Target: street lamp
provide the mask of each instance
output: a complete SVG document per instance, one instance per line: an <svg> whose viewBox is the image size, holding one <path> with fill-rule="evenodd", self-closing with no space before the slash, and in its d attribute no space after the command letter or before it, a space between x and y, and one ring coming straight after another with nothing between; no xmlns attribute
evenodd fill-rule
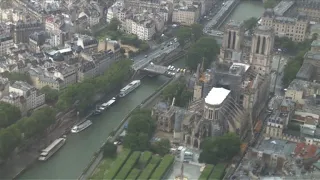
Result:
<svg viewBox="0 0 320 180"><path fill-rule="evenodd" d="M279 60L277 66L276 75L274 85L273 93L275 94L277 81L279 71L280 63L282 57L282 53L281 55L282 50L281 49L277 49L276 53L279 54Z"/></svg>

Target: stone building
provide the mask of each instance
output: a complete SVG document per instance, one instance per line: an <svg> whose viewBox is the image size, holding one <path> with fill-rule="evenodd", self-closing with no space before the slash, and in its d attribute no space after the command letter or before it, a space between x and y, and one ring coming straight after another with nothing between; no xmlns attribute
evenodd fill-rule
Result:
<svg viewBox="0 0 320 180"><path fill-rule="evenodd" d="M255 29L254 34L252 40L252 44L250 56L250 63L253 68L253 70L262 75L270 74L271 70L271 61L273 56L274 34L273 30L269 27L265 26L260 26Z"/></svg>
<svg viewBox="0 0 320 180"><path fill-rule="evenodd" d="M239 62L241 57L241 53L242 51L241 46L243 42L244 34L244 28L243 23L236 22L234 21L230 21L226 26L224 32L223 42L220 51L219 61L222 63L223 62L229 62L227 63L235 62Z"/></svg>

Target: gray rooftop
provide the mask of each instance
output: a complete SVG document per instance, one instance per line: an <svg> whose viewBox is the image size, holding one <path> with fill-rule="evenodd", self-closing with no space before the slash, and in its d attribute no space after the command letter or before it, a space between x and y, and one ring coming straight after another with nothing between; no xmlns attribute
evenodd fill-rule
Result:
<svg viewBox="0 0 320 180"><path fill-rule="evenodd" d="M275 14L278 16L283 16L284 13L291 8L294 3L293 1L286 1L282 0L275 8L274 6L274 10L273 8Z"/></svg>
<svg viewBox="0 0 320 180"><path fill-rule="evenodd" d="M304 58L315 60L320 60L320 53L308 51L305 55Z"/></svg>
<svg viewBox="0 0 320 180"><path fill-rule="evenodd" d="M314 72L315 68L311 63L303 63L303 64L300 69L296 75L296 78L299 79L307 81L311 80L311 78Z"/></svg>
<svg viewBox="0 0 320 180"><path fill-rule="evenodd" d="M20 81L15 81L17 82L13 82L15 83L11 85L11 87L22 90L23 91L27 91L33 89L34 87L26 82Z"/></svg>
<svg viewBox="0 0 320 180"><path fill-rule="evenodd" d="M285 156L290 156L292 152L294 152L296 145L296 143L291 143L287 141L283 140L269 139L271 140L266 140L262 141L260 145L255 149L258 151L259 151L263 152L267 154L277 154Z"/></svg>

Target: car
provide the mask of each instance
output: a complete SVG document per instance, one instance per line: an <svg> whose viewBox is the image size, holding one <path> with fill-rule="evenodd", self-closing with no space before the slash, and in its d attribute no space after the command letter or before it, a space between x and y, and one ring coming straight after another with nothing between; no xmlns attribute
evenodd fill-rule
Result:
<svg viewBox="0 0 320 180"><path fill-rule="evenodd" d="M149 56L147 55L143 56L146 58Z"/></svg>

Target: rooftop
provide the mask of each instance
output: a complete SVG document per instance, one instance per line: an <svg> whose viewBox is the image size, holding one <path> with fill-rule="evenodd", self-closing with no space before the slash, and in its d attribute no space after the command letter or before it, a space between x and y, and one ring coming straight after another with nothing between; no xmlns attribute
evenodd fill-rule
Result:
<svg viewBox="0 0 320 180"><path fill-rule="evenodd" d="M220 105L226 98L230 93L230 90L228 90L224 88L216 88L214 86L206 97L205 99L205 103L212 105Z"/></svg>
<svg viewBox="0 0 320 180"><path fill-rule="evenodd" d="M279 16L283 16L284 13L289 9L291 8L294 3L293 1L286 1L282 0L276 7L273 8L275 9L273 9L276 15Z"/></svg>
<svg viewBox="0 0 320 180"><path fill-rule="evenodd" d="M320 40L314 40L311 45L313 47L320 47Z"/></svg>

